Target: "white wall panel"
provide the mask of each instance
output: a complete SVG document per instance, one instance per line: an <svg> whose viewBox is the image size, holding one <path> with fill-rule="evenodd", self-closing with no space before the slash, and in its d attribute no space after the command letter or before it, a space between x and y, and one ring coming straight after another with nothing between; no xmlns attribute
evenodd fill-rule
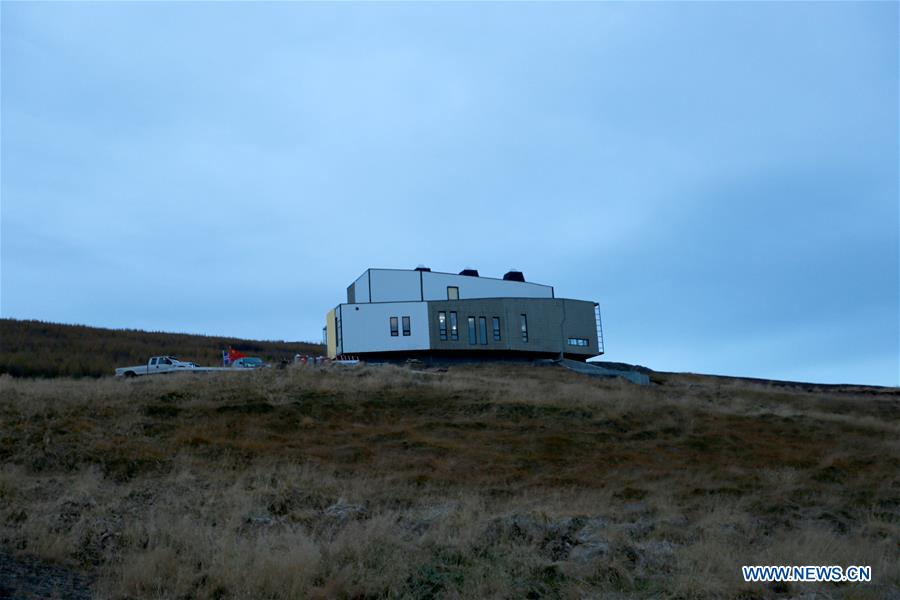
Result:
<svg viewBox="0 0 900 600"><path fill-rule="evenodd" d="M371 283L371 302L384 302L417 301L421 299L420 281L419 272L406 270L370 269Z"/></svg>
<svg viewBox="0 0 900 600"><path fill-rule="evenodd" d="M355 289L355 303L370 302L369 294L368 271L366 271L352 284Z"/></svg>
<svg viewBox="0 0 900 600"><path fill-rule="evenodd" d="M519 282L490 278L464 276L453 274L434 272L423 272L420 279L420 272L412 270L370 269L353 283L356 303L377 302L399 302L420 301L424 292L424 300L447 300L447 286L458 286L460 299L511 297L532 298L553 298L553 290L551 286L528 282Z"/></svg>
<svg viewBox="0 0 900 600"><path fill-rule="evenodd" d="M447 286L458 286L460 299L507 297L540 298L549 298L553 296L552 287L534 283L509 281L498 279L465 276L432 272L424 272L423 277L424 300L447 300Z"/></svg>
<svg viewBox="0 0 900 600"><path fill-rule="evenodd" d="M427 302L392 302L387 303L341 304L342 352L348 354L371 352L418 350L427 350L429 346L429 332ZM393 315L398 318L399 336L390 336L390 319ZM402 336L402 316L410 316L410 336Z"/></svg>

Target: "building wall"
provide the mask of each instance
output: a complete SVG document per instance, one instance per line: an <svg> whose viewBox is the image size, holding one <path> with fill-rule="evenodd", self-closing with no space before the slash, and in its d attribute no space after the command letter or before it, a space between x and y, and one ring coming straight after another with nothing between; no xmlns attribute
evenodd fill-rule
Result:
<svg viewBox="0 0 900 600"><path fill-rule="evenodd" d="M427 304L422 302L392 302L383 303L342 304L338 307L341 324L341 343L338 353L349 354L358 354L370 352L381 352L423 350L429 349L429 332ZM402 316L410 316L410 336L402 336ZM390 336L390 319L393 315L398 318L398 336Z"/></svg>
<svg viewBox="0 0 900 600"><path fill-rule="evenodd" d="M459 299L482 298L517 297L528 298L553 298L553 287L529 282L518 282L492 278L464 276L459 275L433 272L423 272L422 277L422 288L424 300L448 300L447 287L452 286L459 287Z"/></svg>
<svg viewBox="0 0 900 600"><path fill-rule="evenodd" d="M407 270L375 269L370 269L369 272L371 296L368 301L373 302L386 302L421 301L421 285L419 272ZM358 303L361 297L357 296Z"/></svg>
<svg viewBox="0 0 900 600"><path fill-rule="evenodd" d="M563 343L569 338L581 338L587 340L588 345L583 347L566 345L566 353L594 356L600 354L597 332L597 320L595 312L595 302L589 301L562 299L563 317L562 329L563 333Z"/></svg>
<svg viewBox="0 0 900 600"><path fill-rule="evenodd" d="M599 353L593 302L576 300L560 299L496 298L428 302L428 313L431 348L437 350L475 351L479 350L560 353L582 356L594 356ZM451 340L448 322L448 340L440 340L438 313L442 311L447 312L448 321L451 310L457 312L459 325L459 340ZM480 334L478 317L485 317L487 326L487 343L482 344L480 337L475 345L469 343L467 321L470 316L475 317L476 334ZM528 342L521 341L520 314L527 315ZM493 340L492 317L500 317L501 341ZM588 339L588 346L571 346L567 344L568 338Z"/></svg>
<svg viewBox="0 0 900 600"><path fill-rule="evenodd" d="M347 302L351 304L369 302L369 285L368 281L369 271L367 270L348 287L347 294Z"/></svg>
<svg viewBox="0 0 900 600"><path fill-rule="evenodd" d="M448 300L447 286L458 287L460 299L509 297L532 298L552 298L554 294L552 286L528 282L516 282L495 278L462 276L457 274L390 269L369 269L347 288L347 303L387 302L433 300Z"/></svg>

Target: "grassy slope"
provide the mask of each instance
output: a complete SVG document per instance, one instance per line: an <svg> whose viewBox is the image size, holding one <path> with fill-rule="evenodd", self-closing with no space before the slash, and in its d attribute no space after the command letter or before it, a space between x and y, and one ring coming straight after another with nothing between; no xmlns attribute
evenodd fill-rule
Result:
<svg viewBox="0 0 900 600"><path fill-rule="evenodd" d="M0 550L72 564L96 577L95 591L103 597L576 597L620 594L647 597L771 597L818 589L833 597L876 598L900 595L900 395L892 389L814 392L692 376L667 375L650 388L589 378L552 367L492 365L423 372L395 367L295 367L282 371L120 380L0 380ZM871 564L876 582L856 585L743 584L738 573L741 564Z"/></svg>
<svg viewBox="0 0 900 600"><path fill-rule="evenodd" d="M323 350L321 345L302 342L266 341L132 330L116 330L84 326L6 319L0 319L0 374L7 373L16 376L39 376L44 377L67 376L84 376L97 377L113 373L116 367L143 364L153 355L171 355L203 365L221 366L222 349L230 346L270 361L292 358L296 353L320 354Z"/></svg>

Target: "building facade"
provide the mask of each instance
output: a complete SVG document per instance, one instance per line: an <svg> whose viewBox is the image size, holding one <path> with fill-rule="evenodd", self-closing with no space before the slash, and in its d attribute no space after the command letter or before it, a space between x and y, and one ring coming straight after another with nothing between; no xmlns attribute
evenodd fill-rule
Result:
<svg viewBox="0 0 900 600"><path fill-rule="evenodd" d="M602 331L598 304L591 301L555 298L554 287L525 281L520 271L510 271L501 278L480 277L476 270L466 269L458 274L433 272L423 266L412 270L368 269L347 288L347 301L328 312L324 331L329 356L353 355L368 359L433 358L520 358L563 357L583 360L603 353Z"/></svg>

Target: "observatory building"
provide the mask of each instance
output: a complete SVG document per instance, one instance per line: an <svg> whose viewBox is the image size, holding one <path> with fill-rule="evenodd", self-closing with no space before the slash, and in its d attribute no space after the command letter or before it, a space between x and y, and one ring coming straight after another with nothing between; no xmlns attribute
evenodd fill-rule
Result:
<svg viewBox="0 0 900 600"><path fill-rule="evenodd" d="M327 313L324 335L329 358L350 355L369 360L481 358L568 358L582 361L604 353L599 305L592 301L556 298L553 286L527 282L520 271L511 270L501 278L482 277L475 269L464 269L458 274L437 272L421 266L411 270L369 268L347 288L347 300Z"/></svg>

